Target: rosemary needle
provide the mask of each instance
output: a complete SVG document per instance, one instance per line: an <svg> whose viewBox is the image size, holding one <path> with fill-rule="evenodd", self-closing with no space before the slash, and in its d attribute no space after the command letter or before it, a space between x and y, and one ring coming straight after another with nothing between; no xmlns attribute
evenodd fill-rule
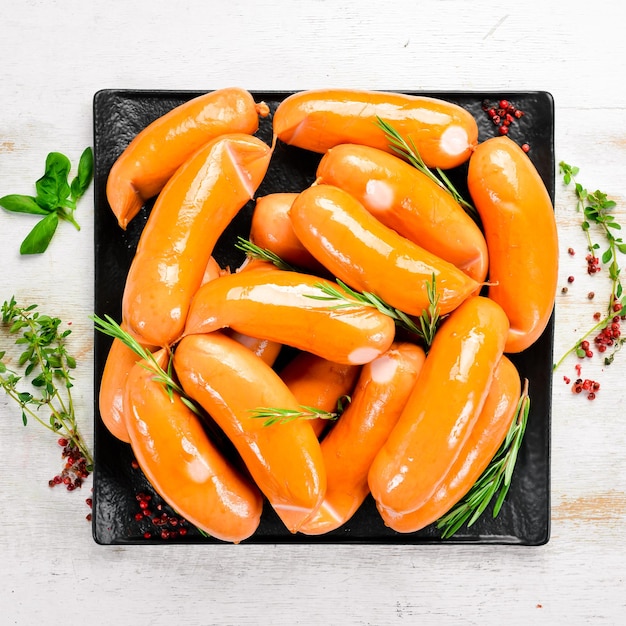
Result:
<svg viewBox="0 0 626 626"><path fill-rule="evenodd" d="M89 317L94 323L97 330L111 337L120 341L127 347L140 357L142 366L154 373L153 380L163 385L170 398L175 391L179 396L182 402L196 414L202 417L202 412L187 395L179 384L174 380L171 369L171 358L169 362L167 371L160 366L155 357L150 351L145 349L135 338L122 328L113 318L106 314L102 318L95 314Z"/></svg>
<svg viewBox="0 0 626 626"><path fill-rule="evenodd" d="M413 141L407 142L393 126L379 117L377 117L376 123L383 131L388 139L390 148L397 154L405 159L415 168L427 176L450 194L464 209L469 214L475 219L479 219L478 213L473 205L464 199L452 183L446 174L439 168L435 168L436 174L426 165L421 156Z"/></svg>
<svg viewBox="0 0 626 626"><path fill-rule="evenodd" d="M449 538L456 533L462 525L467 523L468 528L475 523L485 510L495 496L492 518L496 518L500 511L509 489L526 428L530 409L530 398L528 394L528 380L526 380L513 420L504 440L498 451L488 466L464 497L447 513L436 522L437 528L443 530L441 538Z"/></svg>

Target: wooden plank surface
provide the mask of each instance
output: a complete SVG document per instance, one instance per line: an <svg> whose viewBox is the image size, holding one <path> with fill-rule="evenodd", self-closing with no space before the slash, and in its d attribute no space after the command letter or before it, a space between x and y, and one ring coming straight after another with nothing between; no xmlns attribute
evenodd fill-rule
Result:
<svg viewBox="0 0 626 626"><path fill-rule="evenodd" d="M624 353L608 368L596 360L583 362L583 375L603 384L595 402L572 394L562 375L573 376L575 359L567 361L554 378L552 430L552 535L549 544L535 548L451 546L204 546L104 547L94 544L86 518L89 484L74 494L48 488L47 481L58 468L60 454L49 435L33 425L23 429L14 405L0 395L0 506L0 604L3 624L58 624L79 620L96 624L400 624L620 624L626 611L624 528L626 520L626 445ZM0 45L0 194L30 193L48 152L59 149L76 162L83 148L92 144L92 97L102 88L207 89L236 84L255 91L334 86L363 87L377 89L548 90L556 103L556 158L580 166L580 183L603 190L618 202L617 218L626 224L626 130L626 47L621 25L622 4L614 0L591 6L580 1L500 3L447 0L391 3L271 0L215 2L89 2L24 0L4 7ZM21 258L18 244L34 223L30 217L0 212L0 297L34 301L73 325L72 348L79 361L75 389L80 422L91 444L93 393L93 331L88 317L93 307L93 201L89 195L79 205L80 232L62 223L50 250L41 257ZM561 242L560 287L575 274L567 294L557 296L555 355L560 355L589 324L608 294L607 276L585 276L584 239L572 192L557 182L556 211Z"/></svg>

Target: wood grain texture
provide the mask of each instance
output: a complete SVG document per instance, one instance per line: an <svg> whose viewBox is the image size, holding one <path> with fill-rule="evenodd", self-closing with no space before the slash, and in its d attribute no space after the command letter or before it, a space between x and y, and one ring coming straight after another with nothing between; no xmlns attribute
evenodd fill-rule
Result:
<svg viewBox="0 0 626 626"><path fill-rule="evenodd" d="M620 624L626 611L624 530L626 519L626 445L624 354L606 369L597 360L583 363L583 376L601 380L602 389L594 403L572 393L561 377L572 376L576 360L570 360L555 374L552 427L552 538L541 548L437 546L206 546L102 547L93 543L86 517L89 485L74 493L48 489L47 480L58 470L61 455L47 433L22 425L13 405L0 396L0 502L3 514L0 536L0 602L3 624L59 624L82 619L93 624L339 624ZM339 86L379 89L548 90L556 102L556 155L581 168L580 183L604 190L619 201L618 218L626 224L625 166L626 48L617 0L596 4L591 13L586 2L571 0L567 6L535 0L510 4L454 0L400 1L384 6L374 0L289 2L285 0L171 3L163 0L97 3L24 0L4 7L0 59L0 195L31 192L49 150L63 151L75 162L92 139L92 97L101 88L206 89L238 84L254 91ZM81 233L62 223L49 252L40 257L19 258L18 244L34 223L30 217L0 212L0 297L34 301L73 325L72 349L79 359L75 389L81 425L91 441L93 394L93 332L88 318L93 304L93 201L89 195L78 206ZM560 355L588 325L608 288L606 276L585 276L583 235L571 192L557 183L556 210L561 242L560 286L571 273L577 280L557 299L555 355ZM571 245L578 253L572 258L565 252Z"/></svg>

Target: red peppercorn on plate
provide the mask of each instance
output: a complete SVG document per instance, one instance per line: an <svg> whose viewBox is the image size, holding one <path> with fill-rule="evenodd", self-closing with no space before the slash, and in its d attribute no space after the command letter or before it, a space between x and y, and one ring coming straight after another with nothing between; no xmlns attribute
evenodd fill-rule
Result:
<svg viewBox="0 0 626 626"><path fill-rule="evenodd" d="M521 352L507 355L518 370L521 380L528 380L530 403L527 425L508 494L496 518L492 516L493 501L473 525L462 525L451 537L445 538L435 522L416 532L397 532L386 526L370 494L349 521L329 533L316 535L292 532L266 499L257 529L241 543L466 544L497 544L542 545L550 539L550 439L554 314L538 340ZM107 315L120 322L125 283L144 228L155 204L155 198L149 199L125 228L121 228L107 199L107 182L112 166L138 133L166 113L205 92L104 89L95 94L93 106L95 171L95 314L100 317ZM173 502L164 500L147 479L133 453L132 444L111 434L101 416L97 397L112 338L95 330L95 357L95 458L92 523L94 540L99 544L190 543L219 543L223 541L207 535L179 515ZM524 92L405 92L406 95L432 98L461 108L476 122L478 144L504 134L522 148L534 166L554 202L554 106L551 94L541 91ZM238 237L249 238L255 199L275 193L298 193L313 185L323 153L296 145L298 132L291 127L276 137L275 114L279 107L293 92L250 92L255 102L267 104L254 136L272 149L271 159L259 187L254 189L238 169L237 176L251 198L235 214L217 240L212 255L224 272L234 272L245 260L245 253L235 245ZM207 434L244 480L253 483L233 444L220 429L207 427ZM444 171L463 198L470 198L467 185L468 161ZM296 354L296 350L285 345L274 362L263 363L264 376L281 381L265 370L281 371ZM459 134L451 133L443 147L451 151L459 142ZM325 474L320 468L318 489L324 489ZM281 111L281 124L287 124ZM303 134L312 132L310 125Z"/></svg>

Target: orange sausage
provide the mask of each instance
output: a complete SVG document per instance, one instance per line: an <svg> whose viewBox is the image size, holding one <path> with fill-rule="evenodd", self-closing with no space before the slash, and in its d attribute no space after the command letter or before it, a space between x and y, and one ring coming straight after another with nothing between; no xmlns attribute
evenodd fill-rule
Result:
<svg viewBox="0 0 626 626"><path fill-rule="evenodd" d="M482 410L471 433L450 470L433 495L416 511L397 515L385 510L381 511L385 524L398 532L415 532L438 520L466 495L492 460L505 438L515 414L521 391L521 383L519 375L515 367L504 355L495 370L494 377Z"/></svg>
<svg viewBox="0 0 626 626"><path fill-rule="evenodd" d="M323 269L319 263L300 242L294 233L292 224L289 218L289 210L298 193L273 193L257 199L251 222L250 239L253 243L260 247L271 251L287 263L297 268L319 274Z"/></svg>
<svg viewBox="0 0 626 626"><path fill-rule="evenodd" d="M490 263L489 276L489 297L499 303L508 315L511 326L505 349L509 354L524 351L540 337L547 325L553 310L558 276L558 239L553 207L548 191L530 159L517 144L507 137L496 137L488 140L479 145L469 162L468 179L469 191L482 221L489 252Z"/></svg>
<svg viewBox="0 0 626 626"><path fill-rule="evenodd" d="M371 492L380 510L390 510L395 513L404 513L416 510L431 497L450 470L472 430L485 401L496 366L502 355L508 329L508 319L498 304L485 297L473 296L456 309L440 327L431 346L417 383L397 424L372 463L368 479Z"/></svg>
<svg viewBox="0 0 626 626"><path fill-rule="evenodd" d="M317 170L317 183L334 185L351 194L373 215L384 224L428 251L453 264L479 283L483 283L487 275L488 265L488 254L485 239L479 227L448 192L427 176L398 157L374 148L352 144L343 144L330 149L322 158Z"/></svg>
<svg viewBox="0 0 626 626"><path fill-rule="evenodd" d="M295 532L318 508L326 488L326 477L319 443L309 423L305 420L297 420L265 426L263 419L253 417L251 411L261 407L273 407L298 410L298 403L274 370L246 348L218 331L207 335L186 336L178 345L174 357L174 368L186 393L207 411L235 446L252 477L290 531Z"/></svg>
<svg viewBox="0 0 626 626"><path fill-rule="evenodd" d="M300 352L281 370L280 376L292 393L300 405L312 407L329 412L336 412L338 401L344 396L350 395L360 371L359 366L333 362L308 352ZM318 438L329 424L327 419L322 418L309 420Z"/></svg>
<svg viewBox="0 0 626 626"><path fill-rule="evenodd" d="M154 373L137 363L130 372L124 400L127 426L134 454L147 479L164 500L188 521L210 535L224 541L239 542L251 536L259 525L263 502L260 492L251 482L238 474L222 456L207 436L199 418L181 400L175 392L171 398L163 386L153 379ZM154 356L161 367L166 367L167 355L165 350L161 350Z"/></svg>
<svg viewBox="0 0 626 626"><path fill-rule="evenodd" d="M316 515L299 530L303 533L313 535L329 532L345 524L362 504L369 492L368 481L368 472L374 458L395 425L413 389L425 359L424 351L412 343L394 343L390 350L370 363L364 365L350 403L336 424L322 442L321 446L327 474L327 489L325 498Z"/></svg>
<svg viewBox="0 0 626 626"><path fill-rule="evenodd" d="M220 136L202 148L176 172L159 195L142 233L127 278L122 301L123 318L132 334L145 343L161 346L171 345L182 333L189 304L193 295L201 284L204 272L217 240L231 220L246 202L251 199L267 170L272 151L265 143L249 135L237 134Z"/></svg>
<svg viewBox="0 0 626 626"><path fill-rule="evenodd" d="M124 408L123 402L126 384L129 373L139 359L136 353L119 340L114 339L109 350L102 373L98 398L100 417L110 433L120 440L126 443L130 442L127 428L125 423ZM152 353L156 348L152 346L145 346ZM125 324L121 327L125 330Z"/></svg>
<svg viewBox="0 0 626 626"><path fill-rule="evenodd" d="M338 309L333 308L338 302L314 299L324 294L317 285L330 282L315 276L276 269L258 269L221 277L201 287L194 297L188 314L185 335L207 333L227 327L242 333L292 346L338 363L359 365L375 358L390 347L395 335L394 321L377 310L354 301L354 306Z"/></svg>
<svg viewBox="0 0 626 626"><path fill-rule="evenodd" d="M239 88L226 88L204 94L178 106L151 123L134 138L114 163L108 177L106 189L107 199L120 225L124 229L148 199L157 195L171 176L193 153L215 137L229 133L240 133L253 134L258 130L259 116L265 117L270 112L266 104L255 104L250 92Z"/></svg>
<svg viewBox="0 0 626 626"><path fill-rule="evenodd" d="M388 139L376 123L377 116L390 124L406 141L414 144L428 167L452 168L466 162L478 141L478 130L476 122L470 113L458 105L437 98L388 92L345 89L303 91L293 94L279 104L273 118L274 134L285 143L321 153L337 145L345 143L357 143L374 147L391 152Z"/></svg>
<svg viewBox="0 0 626 626"><path fill-rule="evenodd" d="M412 315L419 315L429 307L427 288L434 273L441 315L449 313L478 288L479 284L448 262L423 249L378 221L352 195L333 185L315 185L300 193L290 209L290 216L297 236L312 254L335 276L356 290L372 292L392 306Z"/></svg>

